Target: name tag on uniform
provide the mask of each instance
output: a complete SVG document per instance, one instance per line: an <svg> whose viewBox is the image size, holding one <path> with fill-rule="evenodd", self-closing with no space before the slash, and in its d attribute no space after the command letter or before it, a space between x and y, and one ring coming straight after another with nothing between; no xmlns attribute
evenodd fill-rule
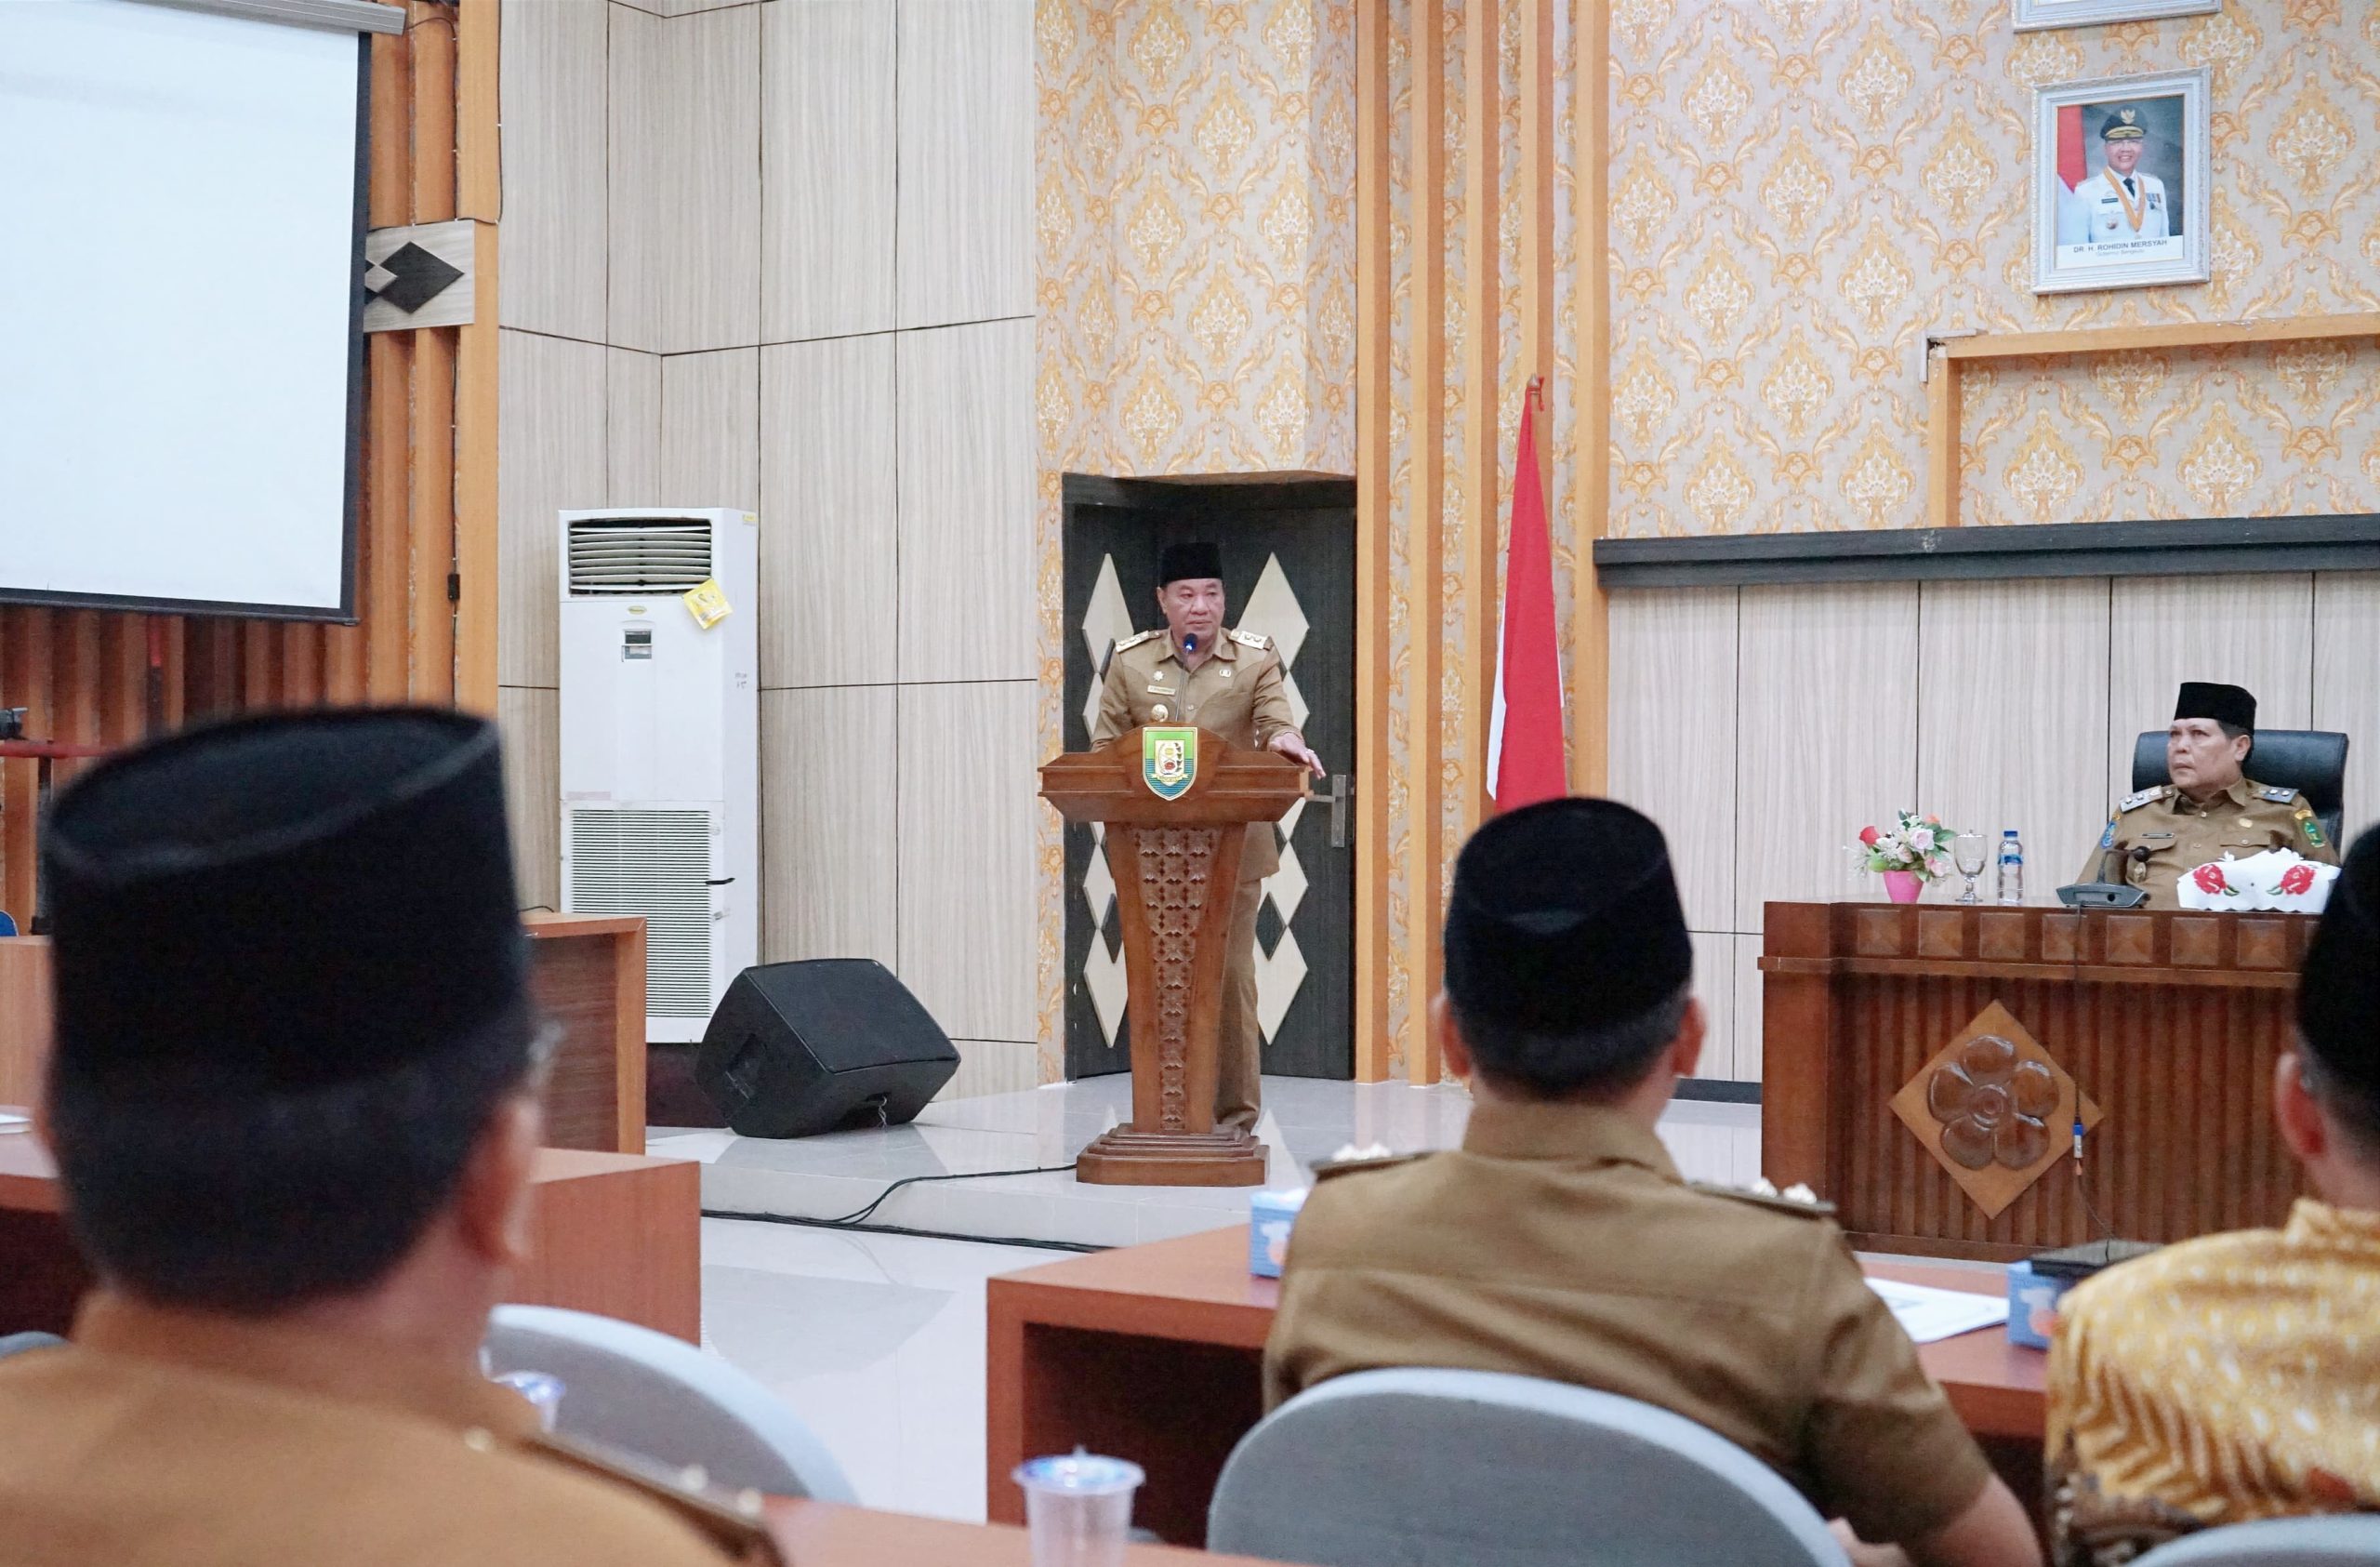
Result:
<svg viewBox="0 0 2380 1567"><path fill-rule="evenodd" d="M1172 695L1176 693L1177 687L1152 683L1147 688L1148 694L1153 695Z"/></svg>

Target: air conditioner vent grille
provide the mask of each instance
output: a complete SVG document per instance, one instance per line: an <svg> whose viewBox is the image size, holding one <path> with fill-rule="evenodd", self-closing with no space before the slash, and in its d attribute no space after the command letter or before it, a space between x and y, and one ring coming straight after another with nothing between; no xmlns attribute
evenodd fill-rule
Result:
<svg viewBox="0 0 2380 1567"><path fill-rule="evenodd" d="M711 813L704 809L631 808L573 809L570 823L570 907L575 913L641 915L647 922L647 1015L658 1017L708 1019L712 1007Z"/></svg>
<svg viewBox="0 0 2380 1567"><path fill-rule="evenodd" d="M701 519L643 518L581 519L569 522L567 538L569 591L575 594L649 594L687 591L713 576L710 523Z"/></svg>

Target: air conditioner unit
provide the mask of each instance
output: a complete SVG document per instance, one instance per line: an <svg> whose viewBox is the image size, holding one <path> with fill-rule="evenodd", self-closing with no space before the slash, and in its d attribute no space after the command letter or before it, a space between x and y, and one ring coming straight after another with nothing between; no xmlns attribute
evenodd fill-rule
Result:
<svg viewBox="0 0 2380 1567"><path fill-rule="evenodd" d="M647 1039L655 1042L696 1042L731 981L759 960L757 516L735 509L633 509L561 511L560 756L562 906L567 913L642 915L647 926ZM729 611L706 629L706 607L689 594L714 583Z"/></svg>

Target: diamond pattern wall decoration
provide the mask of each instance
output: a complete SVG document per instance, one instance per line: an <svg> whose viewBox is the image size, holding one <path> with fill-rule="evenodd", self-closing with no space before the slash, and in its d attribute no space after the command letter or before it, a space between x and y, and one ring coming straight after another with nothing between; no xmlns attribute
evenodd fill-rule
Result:
<svg viewBox="0 0 2380 1567"><path fill-rule="evenodd" d="M1264 884L1282 932L1268 954L1260 936L1255 964L1259 1023L1269 1041L1284 1021L1310 971L1290 926L1311 883L1290 841L1306 804L1301 801L1280 819L1280 868ZM1083 979L1104 1040L1112 1046L1117 1039L1128 998L1125 964L1104 932L1117 892L1102 846L1102 829L1093 826L1093 849L1078 888L1092 916L1093 932L1084 962ZM1296 723L1302 728L1310 710L1289 670L1311 628L1276 557L1270 555L1255 587L1232 625L1270 638L1282 658L1285 693ZM1114 644L1136 631L1112 555L1104 556L1084 617L1082 633L1092 669L1102 673ZM1082 713L1086 733L1096 728L1101 681L1093 679Z"/></svg>

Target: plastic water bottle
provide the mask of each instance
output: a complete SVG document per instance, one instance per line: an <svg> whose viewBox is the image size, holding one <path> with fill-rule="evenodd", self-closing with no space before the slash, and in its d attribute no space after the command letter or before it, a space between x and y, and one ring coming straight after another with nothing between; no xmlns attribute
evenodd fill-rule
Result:
<svg viewBox="0 0 2380 1567"><path fill-rule="evenodd" d="M2016 829L2003 830L1998 858L1998 902L2003 905L2017 905L2023 902L2023 849Z"/></svg>

